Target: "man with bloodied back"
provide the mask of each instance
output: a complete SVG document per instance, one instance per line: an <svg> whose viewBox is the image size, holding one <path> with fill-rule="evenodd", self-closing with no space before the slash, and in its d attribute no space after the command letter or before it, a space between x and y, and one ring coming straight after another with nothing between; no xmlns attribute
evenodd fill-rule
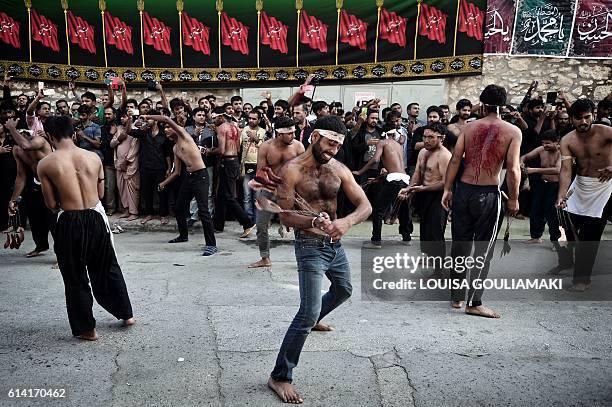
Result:
<svg viewBox="0 0 612 407"><path fill-rule="evenodd" d="M508 200L505 206L510 215L517 214L520 176L520 157L521 131L515 126L500 119L501 108L506 105L506 91L502 86L488 85L479 96L485 110L485 117L466 125L460 135L447 170L442 201L443 207L447 210L452 209L452 245L451 254L454 258L470 256L473 245L474 251L473 258L484 257L485 261L482 267L475 266L470 272L470 288L467 292L467 303L464 310L468 314L491 318L500 318L498 313L482 304L483 288L474 289L471 283L476 279L484 280L487 276L496 239L503 216L504 209L501 192L499 188L502 165L505 159L507 170ZM462 308L466 299L466 289L453 289L451 293L451 305L455 308ZM451 192L462 158L464 162L464 170L454 191ZM465 274L451 270L451 279L462 280L466 278Z"/></svg>

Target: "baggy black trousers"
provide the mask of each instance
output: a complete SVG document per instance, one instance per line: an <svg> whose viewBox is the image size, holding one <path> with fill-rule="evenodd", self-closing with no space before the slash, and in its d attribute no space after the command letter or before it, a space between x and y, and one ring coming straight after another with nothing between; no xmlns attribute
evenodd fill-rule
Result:
<svg viewBox="0 0 612 407"><path fill-rule="evenodd" d="M80 335L95 328L95 321L92 311L93 300L92 293L98 303L107 311L118 319L130 319L133 315L126 285L111 242L111 237L101 214L91 209L75 211L66 211L61 214L56 225L56 236L54 247L65 287L66 303L69 321L73 335Z"/></svg>
<svg viewBox="0 0 612 407"><path fill-rule="evenodd" d="M444 235L447 221L447 213L440 203L443 195L443 191L425 191L420 192L415 195L416 200L415 205L420 216L420 233L421 251L430 256L434 256L445 257L446 252Z"/></svg>

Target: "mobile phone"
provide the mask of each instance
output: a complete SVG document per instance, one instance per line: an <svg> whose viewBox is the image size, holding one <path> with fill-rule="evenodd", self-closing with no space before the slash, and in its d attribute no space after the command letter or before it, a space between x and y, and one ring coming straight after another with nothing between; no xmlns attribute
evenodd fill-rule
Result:
<svg viewBox="0 0 612 407"><path fill-rule="evenodd" d="M187 92L183 92L185 91L181 92L181 98L185 100L187 99Z"/></svg>
<svg viewBox="0 0 612 407"><path fill-rule="evenodd" d="M44 82L42 81L38 81L38 89L39 91L44 89Z"/></svg>
<svg viewBox="0 0 612 407"><path fill-rule="evenodd" d="M547 92L546 100L546 104L552 105L553 104L554 104L557 98L558 94L558 92Z"/></svg>

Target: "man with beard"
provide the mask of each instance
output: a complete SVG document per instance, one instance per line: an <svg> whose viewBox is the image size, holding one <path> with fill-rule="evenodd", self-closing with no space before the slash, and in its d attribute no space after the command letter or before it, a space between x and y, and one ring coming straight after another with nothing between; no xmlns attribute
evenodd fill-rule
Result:
<svg viewBox="0 0 612 407"><path fill-rule="evenodd" d="M288 117L278 118L275 138L265 141L259 148L257 156L257 172L265 167L269 167L276 175L284 164L305 151L303 145L294 138L295 132L295 122ZM257 226L257 242L259 249L261 260L249 265L248 268L268 267L272 265L270 257L270 244L268 230L270 221L272 214L269 212L257 210L256 216ZM267 198L271 198L271 195L265 191L261 191L260 194Z"/></svg>
<svg viewBox="0 0 612 407"><path fill-rule="evenodd" d="M239 154L240 146L239 129L233 120L230 114L225 113L223 107L214 108L213 115L213 119L217 128L218 146L217 152L220 156L219 182L215 205L214 224L216 231L223 232L225 224L225 216L228 209L233 212L237 220L243 228L243 232L239 238L247 238L255 227L255 226L243 208L235 198L236 182L239 176L240 170L240 158Z"/></svg>
<svg viewBox="0 0 612 407"><path fill-rule="evenodd" d="M490 84L481 92L480 100L484 106L486 116L467 125L461 132L446 173L442 205L447 212L452 207L452 257L456 259L469 257L474 246L473 258L482 257L484 261L481 267L475 266L470 276L465 313L490 318L500 318L499 313L481 304L483 289L475 289L473 283L475 279L484 280L487 276L500 224L503 218L501 193L499 187L502 164L506 161L508 192L507 211L513 216L518 210L518 197L520 177L520 156L521 134L517 127L500 119L499 114L506 103L506 93L505 88ZM451 289L452 307L461 309L466 293L463 289ZM453 192L451 192L462 160L465 154L464 170ZM466 278L465 273L451 270L451 278L460 282Z"/></svg>
<svg viewBox="0 0 612 407"><path fill-rule="evenodd" d="M610 207L609 203L612 192L612 127L593 123L594 103L588 99L580 99L573 103L569 110L575 130L566 135L561 141L561 169L558 195L556 204L557 208L564 208L567 214L562 221L564 226L567 225L566 232L569 241L575 241L575 249L573 285L569 290L582 292L590 288L592 270L597 254L600 240L610 214ZM575 158L577 174L572 183L572 162Z"/></svg>
<svg viewBox="0 0 612 407"><path fill-rule="evenodd" d="M70 118L71 114L70 109L66 100L65 99L61 99L57 101L56 100L55 106L56 104L56 111L58 115L69 116Z"/></svg>
<svg viewBox="0 0 612 407"><path fill-rule="evenodd" d="M349 169L333 158L342 145L347 130L338 116L328 116L318 120L312 135L312 142L306 152L285 164L278 174L283 180L278 189L278 203L283 209L290 210L296 208L296 195L303 198L317 216L309 216L290 212L280 213L282 223L295 228L295 250L298 267L300 291L300 307L284 338L273 370L267 384L285 403L302 403L303 399L292 386L293 370L297 365L305 341L311 330L318 325L321 330L332 330L330 326L319 321L350 297L352 290L348 260L340 240L352 226L365 220L371 212L371 207L363 191L355 181ZM355 211L342 218L336 218L336 197L341 187L355 207ZM324 275L332 281L328 292L321 297Z"/></svg>
<svg viewBox="0 0 612 407"><path fill-rule="evenodd" d="M355 126L351 129L352 141L352 156L354 160L353 168L360 168L375 156L376 148L376 144L380 139L382 132L378 125L379 115L377 110L369 108L358 116ZM366 178L373 178L379 175L379 171L377 168L373 168L362 174Z"/></svg>
<svg viewBox="0 0 612 407"><path fill-rule="evenodd" d="M551 128L557 130L561 139L567 134L573 130L573 126L570 119L569 114L565 111L559 111L555 117L551 124Z"/></svg>
<svg viewBox="0 0 612 407"><path fill-rule="evenodd" d="M56 149L39 163L38 170L45 202L48 208L58 213L54 246L65 287L67 312L72 334L79 339L95 341L98 337L95 328L95 321L92 311L93 300L91 290L100 305L118 319L123 320L123 325L128 326L135 323L125 282L115 254L112 235L109 223L100 200L104 192L104 172L98 155L75 146L72 139L74 132L71 119L65 116L51 118L48 129Z"/></svg>
<svg viewBox="0 0 612 407"><path fill-rule="evenodd" d="M206 246L202 255L207 256L213 255L218 251L210 214L208 208L208 189L210 180L200 150L191 136L185 129L177 124L174 120L162 115L149 115L141 118L145 120L153 120L164 125L164 133L174 144L173 150L174 156L173 172L157 186L161 192L172 182L180 176L184 164L186 171L186 175L183 179L177 196L175 215L180 235L168 243L188 242L188 233L187 218L190 201L195 197L197 203L199 216L202 223Z"/></svg>
<svg viewBox="0 0 612 407"><path fill-rule="evenodd" d="M15 184L8 208L8 212L11 217L16 213L21 194L25 191L24 195L25 205L29 220L35 247L26 257L35 257L49 249L48 236L49 231L53 232L55 221L53 213L45 207L41 186L37 172L38 163L53 151L44 131L39 131L35 133L21 132L17 130L17 120L11 118L4 124L17 144L13 147L12 151L16 164L16 173Z"/></svg>
<svg viewBox="0 0 612 407"><path fill-rule="evenodd" d="M465 122L470 118L472 109L472 103L466 99L462 99L457 102L456 106L457 114L457 122L448 125L448 131L458 137L462 130L467 123Z"/></svg>

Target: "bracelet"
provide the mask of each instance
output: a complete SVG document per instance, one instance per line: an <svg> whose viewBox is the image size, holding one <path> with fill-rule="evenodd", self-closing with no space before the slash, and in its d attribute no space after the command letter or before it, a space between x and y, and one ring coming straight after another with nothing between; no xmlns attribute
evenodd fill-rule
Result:
<svg viewBox="0 0 612 407"><path fill-rule="evenodd" d="M313 217L312 221L311 222L311 226L314 230L316 228L315 223L315 221L319 218L317 217Z"/></svg>

